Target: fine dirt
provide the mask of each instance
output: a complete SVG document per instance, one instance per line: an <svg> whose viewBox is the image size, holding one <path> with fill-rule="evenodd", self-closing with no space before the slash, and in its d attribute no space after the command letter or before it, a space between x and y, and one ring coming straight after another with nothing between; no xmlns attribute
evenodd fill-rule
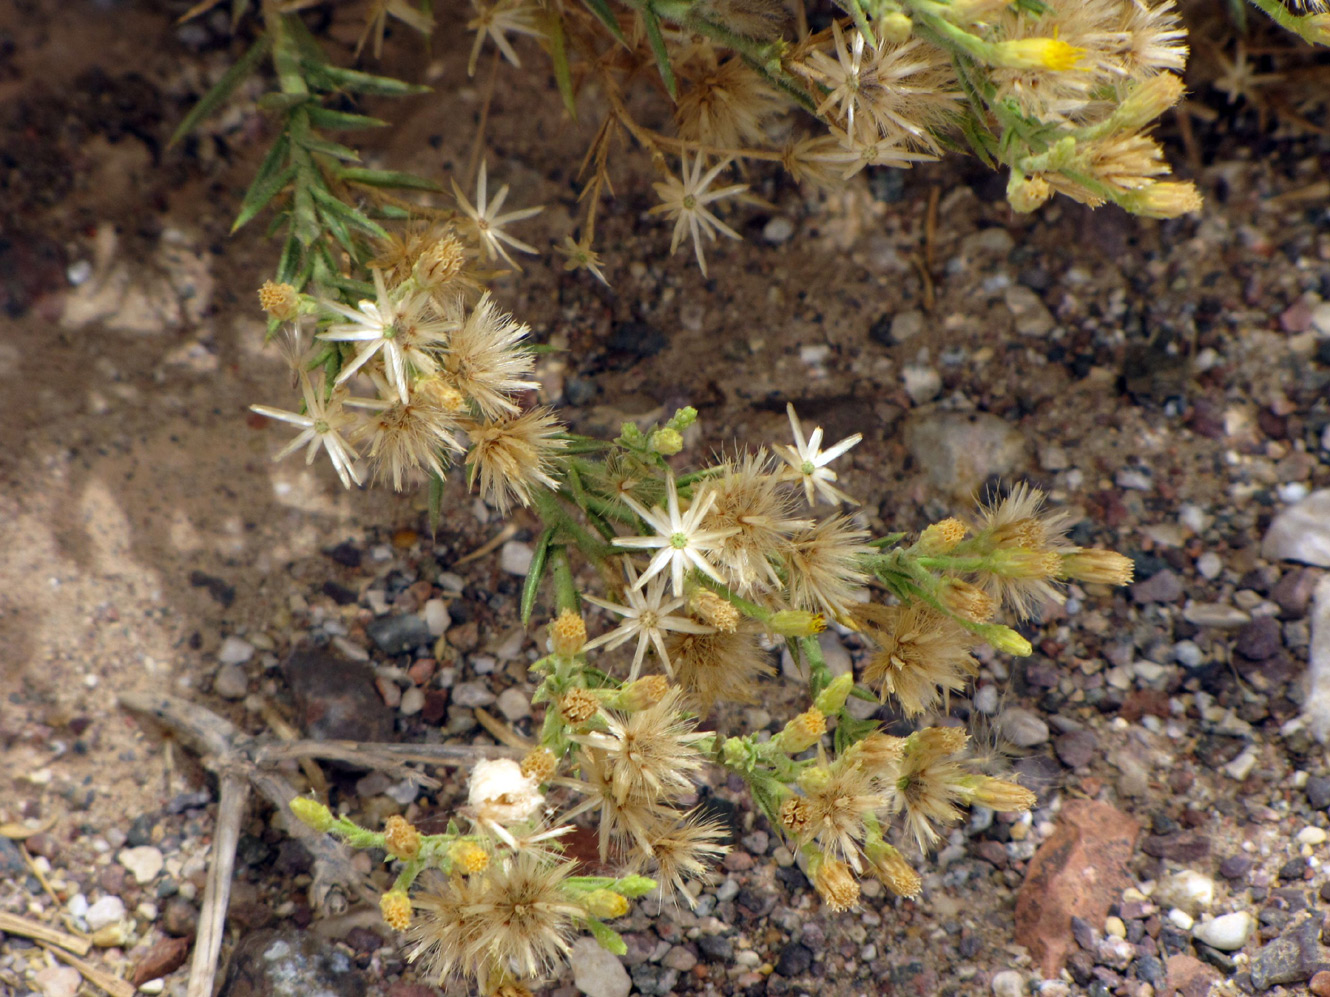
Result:
<svg viewBox="0 0 1330 997"><path fill-rule="evenodd" d="M1000 821L956 835L918 902L866 897L864 911L837 919L822 910L736 793L722 782L714 797L736 803L745 860L727 864L713 913L722 928L677 914L634 920L641 992L991 993L995 973L1044 978L1014 930L1014 899L1036 845L1052 834L1063 801L1098 798L1144 826L1126 885L1148 889L1183 867L1216 879L1216 897L1192 913L1278 909L1235 962L1202 967L1224 992L1253 988L1248 959L1314 900L1325 846L1298 833L1328 822L1305 787L1328 774L1323 748L1280 727L1297 715L1307 651L1306 602L1278 598L1316 578L1260 558L1260 540L1275 511L1329 484L1330 248L1326 209L1330 148L1321 98L1234 101L1200 80L1187 111L1164 125L1181 175L1194 158L1207 205L1201 216L1162 224L1059 201L1034 216L1015 216L1002 199L1003 181L964 161L859 176L833 199L812 198L772 171L746 177L761 200L727 216L746 240L708 245L709 280L651 215L651 163L635 149L621 152L597 234L612 289L542 253L494 293L556 351L541 363L545 392L575 429L593 433L690 403L702 414L689 454L786 440L785 401L834 439L863 432L841 475L873 531L910 530L971 506L982 486L1028 478L1074 514L1076 542L1114 547L1136 558L1143 591L1073 590L1071 604L1026 629L1037 653L1023 664L990 657L980 683L1001 693L990 715L1023 705L1051 726L1013 764L1042 795L1033 823ZM278 664L304 639L335 634L366 648L372 589L393 598L420 578L459 604L454 621L478 624L458 658L456 678L520 687L536 635L514 644L516 579L500 570L498 552L457 565L503 526L453 482L440 535L428 537L421 494L342 490L327 466L269 460L285 435L246 412L250 402L287 406L291 388L277 352L266 350L254 293L276 256L255 225L231 237L230 220L264 147L264 121L245 100L176 149L164 144L180 115L234 53L225 16L178 28L169 4L18 2L0 12L0 406L7 435L0 462L0 818L38 861L36 876L17 847L0 853L0 909L58 928L76 928L70 898L125 900L125 936L87 957L113 973L132 967L169 931L160 921L207 854L212 803L169 805L212 784L194 762L115 707L118 692L167 690L200 701L254 733L264 729L260 699L292 715ZM520 235L544 248L568 235L577 216L575 174L596 113L570 128L549 80L504 69L489 116L485 150L492 182L512 185L511 203L547 205ZM389 39L400 75L428 78L436 93L382 110L402 125L363 144L372 160L437 177L466 170L483 96L463 72L469 37L438 37L430 61L412 38ZM243 855L234 939L247 925L309 923L308 877ZM1136 953L1120 964L1096 946L1063 993L1171 993ZM61 992L48 955L16 935L0 935L0 993ZM414 980L386 929L348 943L380 991ZM219 648L232 635L249 642L247 700L215 694ZM1176 902L1134 919L1159 955L1207 956L1161 919ZM478 738L466 721L397 716L398 738ZM123 844L155 846L168 860L163 877L137 885L117 857ZM774 681L762 705L777 730L800 696ZM262 806L246 822L247 838L276 854L281 841ZM361 813L385 814L382 784L342 786ZM708 958L697 934L726 936L741 959ZM1188 603L1232 608L1226 624L1186 619ZM340 15L326 29L336 45L355 40L356 24ZM1277 617L1272 647L1258 646L1252 623ZM1223 858L1252 858L1239 877L1218 876ZM364 557L358 569L327 554L341 543ZM472 660L489 654L505 666L490 679ZM517 542L530 541L535 521L519 512ZM447 792L412 806L429 813L447 807ZM754 722L738 710L718 723Z"/></svg>

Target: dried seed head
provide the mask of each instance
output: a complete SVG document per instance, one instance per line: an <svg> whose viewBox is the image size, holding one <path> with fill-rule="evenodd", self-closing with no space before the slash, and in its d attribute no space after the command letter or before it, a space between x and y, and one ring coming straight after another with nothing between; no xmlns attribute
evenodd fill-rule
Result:
<svg viewBox="0 0 1330 997"><path fill-rule="evenodd" d="M393 889L383 894L380 899L380 909L384 920L393 930L404 931L410 926L412 918L412 903L406 892L399 889Z"/></svg>
<svg viewBox="0 0 1330 997"><path fill-rule="evenodd" d="M814 885L830 909L834 911L845 911L855 906L859 902L860 888L849 866L835 858L826 858L819 864L813 877Z"/></svg>
<svg viewBox="0 0 1330 997"><path fill-rule="evenodd" d="M492 997L534 997L533 991L523 984L516 982L510 981L501 984L493 990Z"/></svg>
<svg viewBox="0 0 1330 997"><path fill-rule="evenodd" d="M898 765L905 751L906 739L878 733L873 733L854 744L846 753L846 757L852 757L867 771L879 777L891 777Z"/></svg>
<svg viewBox="0 0 1330 997"><path fill-rule="evenodd" d="M559 704L560 713L566 722L573 727L580 727L589 721L600 709L600 701L591 691L578 687L574 687L564 694Z"/></svg>
<svg viewBox="0 0 1330 997"><path fill-rule="evenodd" d="M394 815L387 818L384 837L386 850L392 857L404 860L414 859L419 853L421 842L420 835L416 827L400 815Z"/></svg>
<svg viewBox="0 0 1330 997"><path fill-rule="evenodd" d="M706 623L725 633L735 633L743 615L728 601L709 589L699 588L694 592L688 607Z"/></svg>
<svg viewBox="0 0 1330 997"><path fill-rule="evenodd" d="M537 747L526 754L520 764L520 769L523 776L538 784L546 783L557 769L557 758L547 747Z"/></svg>
<svg viewBox="0 0 1330 997"><path fill-rule="evenodd" d="M564 609L549 625L550 648L553 653L562 657L572 657L581 651L587 640L587 632L585 622L580 614L571 609Z"/></svg>
<svg viewBox="0 0 1330 997"><path fill-rule="evenodd" d="M878 688L882 697L894 695L907 715L913 716L939 705L950 692L962 690L978 669L978 663L970 652L976 638L956 622L922 603L888 607L866 604L856 608L853 618L879 650L869 660L863 671L864 683Z"/></svg>
<svg viewBox="0 0 1330 997"><path fill-rule="evenodd" d="M811 818L810 808L803 797L791 797L782 804L779 815L782 826L792 835L798 837L802 836L807 829Z"/></svg>
<svg viewBox="0 0 1330 997"><path fill-rule="evenodd" d="M261 285L258 293L261 307L273 318L279 321L292 321L297 317L299 306L299 294L292 285L285 283L276 283L270 280Z"/></svg>
<svg viewBox="0 0 1330 997"><path fill-rule="evenodd" d="M422 288L433 289L442 287L454 279L462 270L466 262L466 255L464 245L453 234L446 234L431 244L421 252L414 266L414 273Z"/></svg>
<svg viewBox="0 0 1330 997"><path fill-rule="evenodd" d="M466 875L470 875L484 871L488 867L490 860L488 852L478 844L472 841L461 840L454 843L448 848L448 856L452 863L454 869Z"/></svg>

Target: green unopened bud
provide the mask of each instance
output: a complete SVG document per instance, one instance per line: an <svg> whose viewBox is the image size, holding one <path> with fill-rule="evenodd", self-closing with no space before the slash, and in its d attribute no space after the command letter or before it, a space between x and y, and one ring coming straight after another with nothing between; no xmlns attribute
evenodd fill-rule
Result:
<svg viewBox="0 0 1330 997"><path fill-rule="evenodd" d="M662 455L667 456L679 453L683 447L683 438L680 432L667 426L654 431L649 438L649 445L650 449Z"/></svg>
<svg viewBox="0 0 1330 997"><path fill-rule="evenodd" d="M831 771L827 765L812 765L801 772L798 776L796 782L799 788L806 793L812 794L826 787L831 780Z"/></svg>
<svg viewBox="0 0 1330 997"><path fill-rule="evenodd" d="M913 31L913 22L909 16L898 11L885 14L875 22L875 28L882 41L893 44L902 44L910 38Z"/></svg>
<svg viewBox="0 0 1330 997"><path fill-rule="evenodd" d="M769 627L780 636L793 638L814 636L824 631L826 627L825 617L820 613L798 610L781 610L774 613L768 621Z"/></svg>
<svg viewBox="0 0 1330 997"><path fill-rule="evenodd" d="M722 756L725 766L733 768L743 768L750 760L750 752L748 744L744 739L736 737L729 737L722 744Z"/></svg>
<svg viewBox="0 0 1330 997"><path fill-rule="evenodd" d="M691 406L685 406L675 411L674 415L666 424L667 427L681 432L691 426L696 422L698 415L697 410Z"/></svg>
<svg viewBox="0 0 1330 997"><path fill-rule="evenodd" d="M312 798L302 796L291 800L289 804L290 811L303 823L318 832L325 833L331 829L335 822L335 818L327 806Z"/></svg>
<svg viewBox="0 0 1330 997"><path fill-rule="evenodd" d="M997 650L1020 657L1029 656L1032 652L1032 646L1029 641L1016 631L1004 625L996 624L990 624L979 628L980 635L992 646Z"/></svg>
<svg viewBox="0 0 1330 997"><path fill-rule="evenodd" d="M814 703L816 709L827 715L838 713L843 707L854 686L854 677L852 673L846 673L832 680L830 684L819 693Z"/></svg>
<svg viewBox="0 0 1330 997"><path fill-rule="evenodd" d="M602 920L609 920L621 917L627 913L630 905L626 897L614 891L606 889L597 889L587 894L579 901L589 915Z"/></svg>
<svg viewBox="0 0 1330 997"><path fill-rule="evenodd" d="M630 898L639 898L657 887L657 881L649 877L638 875L631 875L619 879L616 884L617 891Z"/></svg>

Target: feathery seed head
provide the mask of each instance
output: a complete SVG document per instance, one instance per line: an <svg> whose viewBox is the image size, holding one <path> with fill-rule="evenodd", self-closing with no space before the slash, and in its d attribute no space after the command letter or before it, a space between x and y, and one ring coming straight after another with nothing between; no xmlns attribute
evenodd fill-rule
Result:
<svg viewBox="0 0 1330 997"><path fill-rule="evenodd" d="M647 708L626 714L613 711L606 716L606 730L573 735L574 740L606 756L610 773L610 784L615 801L621 805L630 800L661 801L693 790L691 776L702 768L702 758L694 743L705 735L695 730L696 721L682 714L680 689L670 689L659 702Z"/></svg>
<svg viewBox="0 0 1330 997"><path fill-rule="evenodd" d="M394 815L387 818L385 829L385 848L392 857L403 860L411 860L419 854L421 842L420 835L416 827L400 815Z"/></svg>
<svg viewBox="0 0 1330 997"><path fill-rule="evenodd" d="M663 893L671 893L676 899L681 896L690 907L696 906L696 902L686 888L687 881L709 881L712 877L712 864L729 851L729 846L723 843L729 832L719 820L704 818L698 810L693 810L656 833L649 839L650 861ZM634 864L646 862L645 858L637 858Z"/></svg>
<svg viewBox="0 0 1330 997"><path fill-rule="evenodd" d="M894 781L897 769L905 751L906 739L874 732L851 746L844 755L878 778L885 781Z"/></svg>
<svg viewBox="0 0 1330 997"><path fill-rule="evenodd" d="M480 494L487 503L505 513L515 500L524 506L530 505L532 489L541 486L556 490L559 485L551 473L556 455L568 445L566 440L557 437L565 430L550 410L537 408L515 417L509 417L468 427L471 447L467 454L469 484L473 484L478 476Z"/></svg>
<svg viewBox="0 0 1330 997"><path fill-rule="evenodd" d="M978 670L978 662L970 652L975 640L963 627L921 602L890 607L866 603L855 610L853 619L879 649L869 660L862 673L865 684L878 687L883 700L889 695L895 696L907 716L915 716L940 704L951 691L961 691Z"/></svg>
<svg viewBox="0 0 1330 997"><path fill-rule="evenodd" d="M773 673L770 655L761 648L757 627L744 621L733 634L719 631L711 633L670 633L665 642L674 677L691 702L705 712L718 702L754 703L759 699L758 679Z"/></svg>
<svg viewBox="0 0 1330 997"><path fill-rule="evenodd" d="M975 779L974 784L969 793L970 801L1000 812L1021 812L1033 809L1037 802L1037 797L1035 793L1016 782L981 776Z"/></svg>
<svg viewBox="0 0 1330 997"><path fill-rule="evenodd" d="M970 796L966 787L970 774L963 765L960 756L968 737L962 728L924 728L908 737L896 784L896 802L904 807L907 830L911 833L921 850L926 850L940 838L935 825L948 826L959 821L964 815L958 805Z"/></svg>
<svg viewBox="0 0 1330 997"><path fill-rule="evenodd" d="M413 272L420 286L425 289L435 291L446 286L460 274L466 265L467 258L464 244L450 231L437 238L424 248L415 262Z"/></svg>
<svg viewBox="0 0 1330 997"><path fill-rule="evenodd" d="M876 776L851 758L843 757L830 766L827 777L821 785L807 786L800 780L801 788L805 788L808 823L800 841L815 839L823 850L831 855L849 862L855 869L859 869L859 847L869 833L866 819L886 812L891 800L878 789Z"/></svg>
<svg viewBox="0 0 1330 997"><path fill-rule="evenodd" d="M520 409L511 396L536 386L528 378L534 368L534 355L522 344L530 332L529 328L498 308L487 291L450 336L441 353L442 376L474 402L487 419L493 420L505 415L516 415Z"/></svg>
<svg viewBox="0 0 1330 997"><path fill-rule="evenodd" d="M472 769L469 782L468 805L478 820L504 825L530 819L538 813L544 801L536 783L522 772L519 761L506 759L487 759L476 762Z"/></svg>
<svg viewBox="0 0 1330 997"><path fill-rule="evenodd" d="M788 597L796 608L823 613L832 620L847 618L864 597L863 588L869 579L860 566L860 557L874 551L867 543L868 532L854 527L849 516L827 518L810 530L800 532L792 538L791 547L784 559L788 577Z"/></svg>

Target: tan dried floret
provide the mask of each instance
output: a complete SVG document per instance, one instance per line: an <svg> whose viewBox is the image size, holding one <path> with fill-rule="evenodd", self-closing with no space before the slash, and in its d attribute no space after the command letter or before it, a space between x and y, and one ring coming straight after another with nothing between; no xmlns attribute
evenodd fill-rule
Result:
<svg viewBox="0 0 1330 997"><path fill-rule="evenodd" d="M572 726L579 727L587 723L600 710L600 700L589 690L579 687L574 687L566 692L559 703L560 713L566 722Z"/></svg>
<svg viewBox="0 0 1330 997"><path fill-rule="evenodd" d="M421 844L420 835L416 827L400 815L394 815L387 818L385 829L385 847L389 854L395 858L406 860L414 859L419 853Z"/></svg>
<svg viewBox="0 0 1330 997"><path fill-rule="evenodd" d="M557 769L558 760L553 753L547 747L537 747L528 752L521 761L520 768L522 775L538 784L546 783Z"/></svg>
<svg viewBox="0 0 1330 997"><path fill-rule="evenodd" d="M853 618L878 649L870 658L862 673L864 683L877 689L884 700L889 695L896 697L907 716L914 716L940 705L948 693L962 691L978 671L978 663L970 651L977 641L969 632L949 618L922 603L887 607L866 603L855 610Z"/></svg>

